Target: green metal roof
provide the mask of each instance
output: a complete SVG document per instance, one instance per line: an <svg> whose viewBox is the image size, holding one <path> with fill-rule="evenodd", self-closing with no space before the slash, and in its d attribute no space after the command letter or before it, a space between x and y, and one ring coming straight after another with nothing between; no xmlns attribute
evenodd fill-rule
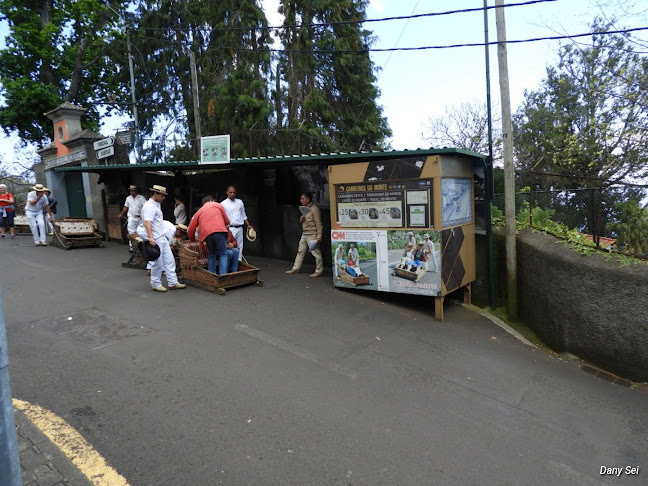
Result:
<svg viewBox="0 0 648 486"><path fill-rule="evenodd" d="M152 170L157 171L200 170L226 169L235 166L255 166L259 165L280 166L322 164L331 165L365 161L386 158L395 158L436 155L452 155L480 159L484 160L486 156L468 150L453 148L444 148L442 149L424 149L395 151L383 151L315 154L240 158L232 158L229 164L202 164L198 161L187 161L152 163L101 165L56 167L53 171L60 172L99 172Z"/></svg>

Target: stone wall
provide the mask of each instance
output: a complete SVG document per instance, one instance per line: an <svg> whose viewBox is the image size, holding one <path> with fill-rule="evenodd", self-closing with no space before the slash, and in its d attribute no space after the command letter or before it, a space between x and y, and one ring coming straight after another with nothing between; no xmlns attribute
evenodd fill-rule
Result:
<svg viewBox="0 0 648 486"><path fill-rule="evenodd" d="M648 381L648 266L644 264L622 267L616 259L608 259L604 253L586 256L576 253L571 247L548 235L526 231L517 236L519 302L520 318L530 327L553 349L558 352L567 351L602 368L635 381Z"/></svg>

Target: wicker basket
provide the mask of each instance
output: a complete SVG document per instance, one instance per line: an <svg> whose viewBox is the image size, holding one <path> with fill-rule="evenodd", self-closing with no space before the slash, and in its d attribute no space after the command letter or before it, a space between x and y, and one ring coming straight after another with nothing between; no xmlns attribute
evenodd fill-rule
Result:
<svg viewBox="0 0 648 486"><path fill-rule="evenodd" d="M189 284L221 295L225 295L225 289L251 284L262 285L263 282L258 278L259 269L243 261L239 262L239 270L236 272L219 275L210 272L205 268L206 264L206 258L199 258L206 255L206 250L203 245L195 243L184 243L178 250L180 265L185 282Z"/></svg>

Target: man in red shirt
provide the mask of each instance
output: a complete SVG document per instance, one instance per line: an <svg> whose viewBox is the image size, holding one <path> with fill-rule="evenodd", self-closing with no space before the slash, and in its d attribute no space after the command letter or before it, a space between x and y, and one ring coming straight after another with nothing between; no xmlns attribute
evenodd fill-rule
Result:
<svg viewBox="0 0 648 486"><path fill-rule="evenodd" d="M190 240L195 242L195 232L197 227L199 229L200 241L208 246L208 271L216 274L216 257L218 256L219 265L218 270L219 275L227 273L228 267L227 238L228 226L230 222L222 205L214 200L212 196L205 196L202 201L202 206L196 213L191 221L187 232Z"/></svg>

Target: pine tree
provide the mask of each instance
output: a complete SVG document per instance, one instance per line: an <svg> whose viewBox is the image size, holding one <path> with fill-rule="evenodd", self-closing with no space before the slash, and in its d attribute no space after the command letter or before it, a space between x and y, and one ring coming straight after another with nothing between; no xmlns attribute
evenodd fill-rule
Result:
<svg viewBox="0 0 648 486"><path fill-rule="evenodd" d="M379 95L373 66L367 50L371 43L370 33L359 24L345 21L364 21L367 2L363 0L282 0L280 10L285 18L281 37L285 51L279 58L275 96L275 108L279 141L278 151L284 153L304 153L380 149L384 147L386 138L391 134L377 101Z"/></svg>

